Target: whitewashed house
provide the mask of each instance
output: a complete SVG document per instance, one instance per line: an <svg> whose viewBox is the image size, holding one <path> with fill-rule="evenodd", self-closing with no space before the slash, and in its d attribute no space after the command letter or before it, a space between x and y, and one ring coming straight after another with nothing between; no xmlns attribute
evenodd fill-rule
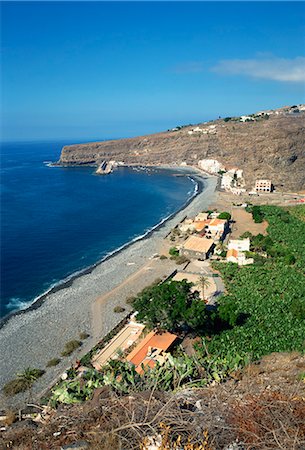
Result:
<svg viewBox="0 0 305 450"><path fill-rule="evenodd" d="M223 170L225 170L225 167L218 161L214 159L202 159L204 160L199 160L198 163L199 168L207 172L216 174L220 171Z"/></svg>
<svg viewBox="0 0 305 450"><path fill-rule="evenodd" d="M255 119L253 117L249 116L241 116L240 118L240 122L255 121Z"/></svg>
<svg viewBox="0 0 305 450"><path fill-rule="evenodd" d="M248 238L244 239L239 239L233 240L231 239L228 244L228 250L233 249L237 250L238 251L249 251L250 249L250 239Z"/></svg>
<svg viewBox="0 0 305 450"><path fill-rule="evenodd" d="M253 258L246 258L246 256L244 253L232 248L233 249L229 249L226 256L226 261L229 262L236 263L240 266L249 265L249 264L253 264L254 260Z"/></svg>

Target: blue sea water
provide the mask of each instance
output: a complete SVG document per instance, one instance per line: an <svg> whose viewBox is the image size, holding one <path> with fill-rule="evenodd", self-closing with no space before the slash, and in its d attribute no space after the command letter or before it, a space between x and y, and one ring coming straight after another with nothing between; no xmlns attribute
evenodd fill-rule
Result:
<svg viewBox="0 0 305 450"><path fill-rule="evenodd" d="M93 167L71 168L48 167L45 162L59 159L61 147L68 142L33 142L31 143L7 143L1 145L1 311L1 318L13 311L26 307L38 296L68 276L93 264L121 246L142 235L156 225L163 219L177 210L193 195L195 187L194 183L189 177L175 177L172 172L164 170L149 171L120 168L108 176L93 176Z"/></svg>

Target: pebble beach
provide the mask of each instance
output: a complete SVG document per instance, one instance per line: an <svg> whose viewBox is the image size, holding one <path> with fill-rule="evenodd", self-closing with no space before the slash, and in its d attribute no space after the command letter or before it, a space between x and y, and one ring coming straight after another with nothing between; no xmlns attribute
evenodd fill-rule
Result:
<svg viewBox="0 0 305 450"><path fill-rule="evenodd" d="M42 301L23 312L12 316L0 328L0 352L1 356L0 379L0 388L19 373L28 367L45 369L48 361L59 356L66 342L78 338L81 332L87 332L90 336L80 348L69 357L64 357L56 367L48 368L43 376L33 387L33 398L42 394L71 363L83 355L116 326L129 311L125 301L129 295L134 295L157 278L169 275L175 267L171 260L162 261L153 258L160 250L164 238L186 215L191 216L206 208L215 201L217 178L194 171L193 175L203 182L203 188L186 207L181 210L146 237L133 243L96 266L90 271L79 276L45 296ZM29 394L23 393L9 399L0 396L2 407L22 405ZM114 306L123 305L127 310L120 314L113 312ZM129 279L131 280L117 295L115 289ZM134 276L142 267L141 276ZM99 314L98 321L94 315ZM113 291L113 295L106 294Z"/></svg>

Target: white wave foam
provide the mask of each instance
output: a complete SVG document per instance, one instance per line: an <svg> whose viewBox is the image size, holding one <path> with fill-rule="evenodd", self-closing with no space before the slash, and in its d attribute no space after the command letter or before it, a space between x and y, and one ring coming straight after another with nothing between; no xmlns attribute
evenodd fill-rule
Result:
<svg viewBox="0 0 305 450"><path fill-rule="evenodd" d="M59 288L62 284L63 286L70 281L84 274L90 270L92 270L100 264L111 257L120 252L134 243L147 237L157 229L162 226L165 222L175 216L177 212L185 208L188 203L196 196L199 190L199 183L194 179L190 176L187 177L195 184L194 188L193 193L179 209L170 214L165 217L155 225L147 230L142 234L131 239L131 240L112 251L107 253L102 259L91 265L77 271L58 281L54 283L45 291L41 294L34 298L32 301L28 302L23 301L17 298L12 298L10 302L8 303L7 308L12 310L14 312L18 310L24 310L28 308L34 304L43 297L47 296L55 288Z"/></svg>
<svg viewBox="0 0 305 450"><path fill-rule="evenodd" d="M29 307L29 303L17 297L12 297L9 301L6 306L5 306L7 310L12 311L23 310Z"/></svg>

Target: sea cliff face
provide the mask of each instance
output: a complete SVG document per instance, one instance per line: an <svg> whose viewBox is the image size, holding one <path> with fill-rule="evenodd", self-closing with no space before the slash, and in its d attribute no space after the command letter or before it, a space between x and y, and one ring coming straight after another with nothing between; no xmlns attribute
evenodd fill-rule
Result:
<svg viewBox="0 0 305 450"><path fill-rule="evenodd" d="M246 185L249 189L258 178L269 178L279 190L283 189L300 190L304 189L305 181L305 112L301 111L295 114L282 110L278 113L273 112L268 119L259 117L254 120L243 122L236 120L219 120L194 126L183 127L177 130L133 138L66 146L62 150L59 163L67 165L98 164L104 160L110 160L121 161L128 165L137 164L145 165L168 164L180 164L184 162L191 165L197 165L198 160L208 158L216 159L229 168L238 167L244 170Z"/></svg>

